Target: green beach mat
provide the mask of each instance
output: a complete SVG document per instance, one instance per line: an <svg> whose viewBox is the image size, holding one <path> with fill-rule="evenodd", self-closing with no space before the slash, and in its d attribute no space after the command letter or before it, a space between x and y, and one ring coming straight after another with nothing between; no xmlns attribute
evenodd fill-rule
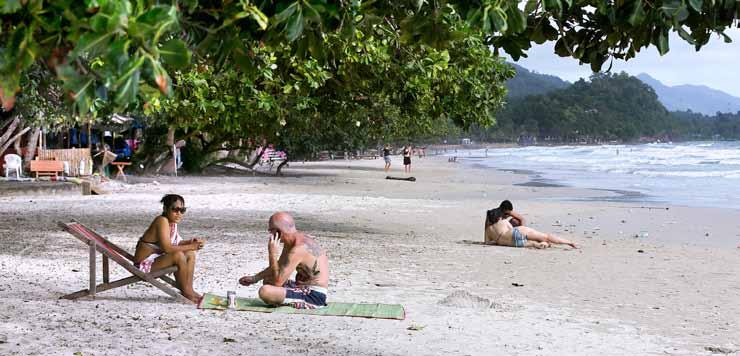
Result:
<svg viewBox="0 0 740 356"><path fill-rule="evenodd" d="M368 304L346 303L328 303L328 306L317 309L296 309L290 306L284 306L276 307L265 304L260 299L242 298L236 298L236 310L241 311L249 311L270 313L303 314L329 316L342 316L386 319L405 320L405 311L402 305L396 304ZM205 293L197 308L201 309L227 310L228 301L226 297L221 296L209 293Z"/></svg>

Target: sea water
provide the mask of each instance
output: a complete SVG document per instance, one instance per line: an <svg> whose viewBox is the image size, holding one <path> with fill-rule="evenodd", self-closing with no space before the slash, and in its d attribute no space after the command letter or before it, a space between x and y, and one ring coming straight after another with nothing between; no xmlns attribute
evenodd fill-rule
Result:
<svg viewBox="0 0 740 356"><path fill-rule="evenodd" d="M533 146L469 151L456 154L465 161L496 169L532 171L531 177L537 180L574 187L620 191L624 194L610 198L651 203L666 203L687 206L716 207L740 209L740 141L714 142L658 143L631 145L570 146Z"/></svg>

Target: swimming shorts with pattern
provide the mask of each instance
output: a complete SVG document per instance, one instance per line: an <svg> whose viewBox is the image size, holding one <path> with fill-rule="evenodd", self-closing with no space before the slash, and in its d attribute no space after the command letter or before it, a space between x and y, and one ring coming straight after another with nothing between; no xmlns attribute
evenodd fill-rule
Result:
<svg viewBox="0 0 740 356"><path fill-rule="evenodd" d="M327 305L326 302L328 289L319 286L297 285L294 280L290 280L283 285L286 290L286 297L282 304L290 305L297 309L314 309L323 307Z"/></svg>
<svg viewBox="0 0 740 356"><path fill-rule="evenodd" d="M524 247L527 241L527 236L522 234L517 227L514 227L512 233L512 240L514 244L515 247Z"/></svg>

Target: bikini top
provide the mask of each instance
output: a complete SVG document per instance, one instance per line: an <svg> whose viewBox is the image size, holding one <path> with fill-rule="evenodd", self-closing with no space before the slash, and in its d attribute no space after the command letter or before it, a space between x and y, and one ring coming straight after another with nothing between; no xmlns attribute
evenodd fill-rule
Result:
<svg viewBox="0 0 740 356"><path fill-rule="evenodd" d="M178 232L177 223L170 223L170 240L172 245L178 245L182 240ZM137 244L143 244L152 249L157 253L162 252L161 245L160 247L159 241L154 242L144 241L143 236L138 240Z"/></svg>

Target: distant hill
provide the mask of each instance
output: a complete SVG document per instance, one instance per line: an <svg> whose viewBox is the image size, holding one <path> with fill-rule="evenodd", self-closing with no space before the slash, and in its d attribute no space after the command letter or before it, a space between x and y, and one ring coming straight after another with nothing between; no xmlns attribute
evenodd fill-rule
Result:
<svg viewBox="0 0 740 356"><path fill-rule="evenodd" d="M508 63L514 67L517 73L515 77L507 81L506 85L508 89L508 97L513 98L531 95L536 95L545 94L554 90L561 89L568 87L570 83L561 79L556 76L542 74L530 71L525 68L515 64Z"/></svg>
<svg viewBox="0 0 740 356"><path fill-rule="evenodd" d="M690 85L668 86L642 72L636 77L643 82L653 88L662 104L670 111L684 111L689 110L707 115L714 115L718 112L733 113L740 111L740 98L736 97L715 89L700 85Z"/></svg>

